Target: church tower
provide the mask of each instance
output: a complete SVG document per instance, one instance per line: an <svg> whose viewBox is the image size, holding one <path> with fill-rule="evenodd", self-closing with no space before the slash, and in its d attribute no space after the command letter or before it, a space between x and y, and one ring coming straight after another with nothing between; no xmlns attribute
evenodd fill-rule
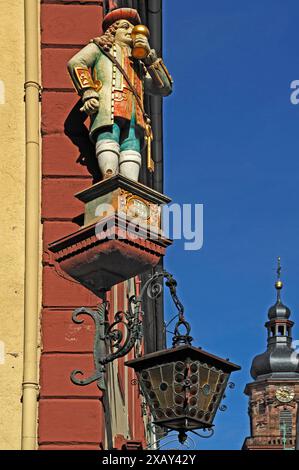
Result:
<svg viewBox="0 0 299 470"><path fill-rule="evenodd" d="M283 284L280 278L281 270L280 259L278 259L277 279L275 286L277 293L277 301L268 311L268 320L265 324L268 333L267 350L253 359L250 373L254 380L252 383L247 384L244 392L249 398L250 436L246 438L243 446L243 450L294 450L298 444L297 432L299 393L299 357L292 344L292 329L294 322L289 319L291 314L290 309L281 302L281 291Z"/></svg>

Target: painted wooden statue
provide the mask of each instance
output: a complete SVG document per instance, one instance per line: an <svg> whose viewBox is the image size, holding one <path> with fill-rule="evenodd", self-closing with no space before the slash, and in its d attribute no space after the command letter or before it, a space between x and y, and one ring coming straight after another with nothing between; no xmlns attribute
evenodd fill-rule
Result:
<svg viewBox="0 0 299 470"><path fill-rule="evenodd" d="M138 181L143 143L147 143L148 149L147 165L149 170L153 172L153 163L150 153L152 134L149 118L144 111L144 94L166 96L172 92L172 80L161 58L157 58L155 50L150 48L148 40L149 32L147 28L141 24L141 20L137 11L129 8L119 8L108 13L103 20L103 35L93 40L70 60L68 64L68 69L74 84L83 102L82 112L86 112L91 118L90 137L95 144L98 163L104 179L119 173L133 180Z"/></svg>

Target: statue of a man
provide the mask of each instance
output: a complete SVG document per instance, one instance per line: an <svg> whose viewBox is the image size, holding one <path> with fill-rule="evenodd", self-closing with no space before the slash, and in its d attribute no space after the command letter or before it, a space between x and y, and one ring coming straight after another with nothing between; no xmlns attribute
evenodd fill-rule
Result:
<svg viewBox="0 0 299 470"><path fill-rule="evenodd" d="M137 11L130 8L119 8L107 14L103 21L103 36L94 39L68 62L68 69L74 84L83 102L81 110L87 113L91 117L90 137L95 144L98 163L104 179L119 173L137 182L141 165L141 150L145 139L150 146L151 129L149 120L144 111L144 93L152 95L167 96L172 92L172 80L162 60L157 57L155 50L150 49L146 35L138 37L138 47L142 46L148 51L146 56L143 60L137 59L132 56L134 45L132 34L133 28L142 23Z"/></svg>

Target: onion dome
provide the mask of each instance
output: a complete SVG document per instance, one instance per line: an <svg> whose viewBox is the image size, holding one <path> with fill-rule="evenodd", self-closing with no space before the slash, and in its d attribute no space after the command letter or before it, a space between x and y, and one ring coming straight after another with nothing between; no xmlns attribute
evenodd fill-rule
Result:
<svg viewBox="0 0 299 470"><path fill-rule="evenodd" d="M290 309L281 302L281 296L280 292L283 287L283 282L279 279L275 282L275 287L277 291L277 299L276 303L272 306L270 308L268 312L268 316L269 320L278 319L287 319L290 317L291 313Z"/></svg>
<svg viewBox="0 0 299 470"><path fill-rule="evenodd" d="M283 284L280 278L281 271L280 258L278 258L277 280L275 286L277 293L277 302L269 309L268 314L269 321L265 325L268 331L267 350L253 359L252 365L250 373L255 380L260 380L271 377L276 378L299 378L299 356L296 351L292 346L292 328L294 324L289 318L291 314L290 309L281 302L281 292Z"/></svg>

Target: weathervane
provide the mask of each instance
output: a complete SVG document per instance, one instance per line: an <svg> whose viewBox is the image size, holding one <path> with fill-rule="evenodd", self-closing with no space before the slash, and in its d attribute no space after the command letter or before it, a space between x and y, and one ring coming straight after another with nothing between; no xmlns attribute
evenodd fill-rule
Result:
<svg viewBox="0 0 299 470"><path fill-rule="evenodd" d="M279 256L277 259L277 280L275 284L275 287L277 291L277 300L279 303L281 299L280 295L280 292L283 286L283 282L281 280L281 268L282 270L281 263L281 259Z"/></svg>
<svg viewBox="0 0 299 470"><path fill-rule="evenodd" d="M281 276L281 259L279 256L277 259L278 266L277 267L277 277L278 281L280 280Z"/></svg>

